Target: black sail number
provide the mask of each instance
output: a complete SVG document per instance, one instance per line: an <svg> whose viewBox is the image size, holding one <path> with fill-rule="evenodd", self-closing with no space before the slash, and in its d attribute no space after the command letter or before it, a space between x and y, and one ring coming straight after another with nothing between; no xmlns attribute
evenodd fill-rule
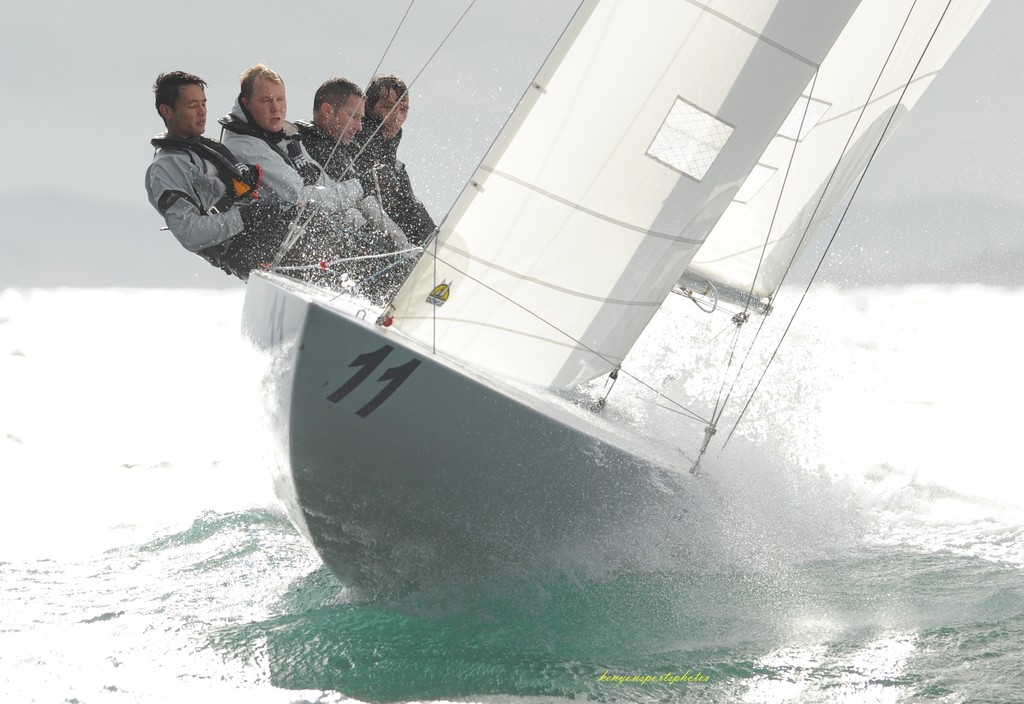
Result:
<svg viewBox="0 0 1024 704"><path fill-rule="evenodd" d="M327 399L333 403L337 403L343 399L353 390L363 382L390 353L394 349L390 345L386 345L375 351L361 354L348 366L362 368L344 384L329 395Z"/></svg>
<svg viewBox="0 0 1024 704"><path fill-rule="evenodd" d="M361 354L348 366L360 368L350 379L326 397L331 403L338 403L367 379L393 350L393 346L385 345L375 351ZM415 358L403 364L386 369L377 381L388 384L368 402L355 412L364 419L386 401L409 377L420 364L420 360Z"/></svg>

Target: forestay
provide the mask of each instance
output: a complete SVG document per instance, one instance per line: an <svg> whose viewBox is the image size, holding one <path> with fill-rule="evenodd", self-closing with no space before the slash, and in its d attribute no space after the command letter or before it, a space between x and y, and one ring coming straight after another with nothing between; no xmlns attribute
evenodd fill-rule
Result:
<svg viewBox="0 0 1024 704"><path fill-rule="evenodd" d="M858 0L801 0L700 2L679 0L589 0L583 3L522 101L393 303L395 327L442 353L509 378L547 387L571 387L618 367L770 143L858 5Z"/></svg>
<svg viewBox="0 0 1024 704"><path fill-rule="evenodd" d="M850 193L877 148L913 106L988 4L986 0L864 0L780 131L693 260L684 283L711 281L722 291L734 290L760 298L775 294L789 265L797 256L802 242L804 246L829 226L829 220Z"/></svg>

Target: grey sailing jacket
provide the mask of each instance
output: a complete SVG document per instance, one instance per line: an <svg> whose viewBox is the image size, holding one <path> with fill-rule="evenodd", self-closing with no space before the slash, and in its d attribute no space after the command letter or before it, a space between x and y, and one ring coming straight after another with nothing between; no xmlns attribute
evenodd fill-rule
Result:
<svg viewBox="0 0 1024 704"><path fill-rule="evenodd" d="M242 162L259 164L263 172L263 186L283 202L292 205L312 200L331 211L344 212L357 204L363 197L362 187L357 179L351 179L338 183L329 178L305 150L293 125L288 122L280 134L269 135L250 122L237 99L231 114L219 120L223 126L222 141Z"/></svg>
<svg viewBox="0 0 1024 704"><path fill-rule="evenodd" d="M195 252L223 243L245 229L238 208L233 207L221 212L213 213L207 212L225 197L227 189L216 168L210 163L189 152L175 149L158 149L146 173L145 181L150 203L162 215L169 229L187 250Z"/></svg>

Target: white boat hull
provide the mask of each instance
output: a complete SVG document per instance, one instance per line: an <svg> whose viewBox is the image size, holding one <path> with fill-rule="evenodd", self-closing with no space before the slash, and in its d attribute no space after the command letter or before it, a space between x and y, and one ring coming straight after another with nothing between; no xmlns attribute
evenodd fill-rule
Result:
<svg viewBox="0 0 1024 704"><path fill-rule="evenodd" d="M620 535L636 519L672 501L685 460L672 471L640 458L640 445L627 450L595 435L601 420L569 404L483 378L423 348L394 331L330 306L321 293L277 275L256 273L249 279L242 329L270 361L264 391L276 449L276 491L293 523L314 547L325 564L348 586L371 590L402 590L439 581L519 569L537 561L556 560L579 549L602 549L600 540Z"/></svg>

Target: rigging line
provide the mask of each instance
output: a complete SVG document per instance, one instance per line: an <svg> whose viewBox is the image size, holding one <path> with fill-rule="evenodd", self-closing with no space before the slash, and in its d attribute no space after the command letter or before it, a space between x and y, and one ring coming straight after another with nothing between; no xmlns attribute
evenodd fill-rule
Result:
<svg viewBox="0 0 1024 704"><path fill-rule="evenodd" d="M385 121L398 106L403 96L407 95L412 86L433 60L478 0L473 0L441 41L413 79L407 83L405 92L384 118ZM411 0L409 5L378 64L375 73L380 69L386 55L405 22L416 0ZM384 125L383 120L365 142L350 162L342 176L344 177ZM301 230L313 215L312 211L306 217L306 205L304 201L300 206L294 222L298 223L297 229ZM286 241L276 255L273 264L275 266L280 263L287 251L298 240L298 235L293 239ZM335 143L324 167L324 172L333 159L341 142L340 135Z"/></svg>
<svg viewBox="0 0 1024 704"><path fill-rule="evenodd" d="M676 414L688 419L691 420L706 424L708 421L701 417L696 415L691 411L682 407L675 408L655 402L652 405L667 412ZM672 403L676 403L673 400Z"/></svg>
<svg viewBox="0 0 1024 704"><path fill-rule="evenodd" d="M733 317L731 323L735 329L733 332L732 339L729 345L728 361L725 367L722 371L721 383L712 413L712 417L711 425L715 425L723 412L725 403L722 399L724 390L728 382L729 376L729 370L732 366L735 356L741 329L741 325L736 323L738 315L746 315L746 311ZM721 336L721 333L715 337Z"/></svg>
<svg viewBox="0 0 1024 704"><path fill-rule="evenodd" d="M857 130L866 113L868 108L873 102L871 98L881 83L881 79L890 63L905 32L918 2L915 0L911 7L883 65L869 94L868 99L862 107L858 117L843 148L842 154L845 154L853 140ZM806 225L797 246L797 252L801 248L821 207L829 188L839 169L839 162L837 161ZM913 81L921 61L944 18L953 0L949 0L931 36L926 44L918 61L900 92L896 105L900 104ZM880 138L870 158L872 158L879 148L887 133L895 113L894 111L890 116ZM787 265L780 280L780 287L789 275L795 261L795 256ZM838 232L838 224L835 231ZM890 94L896 91L889 91Z"/></svg>
<svg viewBox="0 0 1024 704"><path fill-rule="evenodd" d="M402 28L416 0L411 0L382 54L374 71L374 76L379 70ZM348 126L347 122L335 143L322 169L325 175L328 168L333 160L341 142L341 138ZM301 203L295 221L299 223L298 228L304 227L313 216L312 211L306 216L306 203ZM297 237L290 241L286 239L281 248L277 253L273 261L273 266L277 267L289 248L294 245ZM350 115L349 124L352 119ZM346 171L351 167L351 163Z"/></svg>
<svg viewBox="0 0 1024 704"><path fill-rule="evenodd" d="M875 93L881 81L881 78L884 74L895 53L896 48L899 44L906 30L917 3L917 0L915 0L910 7L899 32L896 37L883 65L878 74L872 88L868 93L868 97L861 109L856 121L851 130L846 143L843 148L840 156L846 152L853 140L859 126L868 108L873 102L871 98ZM816 215L820 209L829 187L834 179L839 167L839 161L837 161L821 194L801 235L801 238L795 251L799 251L808 235ZM746 365L754 346L764 327L766 321L763 317L748 348L743 361L726 398L725 404L727 403L733 392L741 374ZM795 257L793 257L787 265L779 284L780 287L785 280L792 268ZM902 96L913 81L916 72L916 68L911 74L903 88L900 98L902 100ZM798 139L794 141L794 149L791 156L790 167L792 166L792 160L795 156L796 146L799 142L799 136L802 132L803 124L797 134ZM813 96L818 74L816 74L812 86L812 90L808 98L808 108L810 104L810 100ZM732 434L735 430L735 424L732 430L723 445L723 449L728 442ZM744 412L751 401L749 397L747 403L744 407ZM751 395L756 392L757 386L751 391ZM737 420L737 424L742 416L742 412ZM758 272L762 263L758 263ZM762 262L764 255L764 249L762 252ZM785 191L785 181L782 190ZM781 202L782 195L781 193L779 202ZM769 229L769 238L770 236L771 226ZM768 243L766 240L765 246L766 248ZM751 295L752 295L753 285L752 283ZM754 279L756 282L756 272ZM811 282L806 285L809 287ZM787 178L789 173L787 169ZM773 216L773 225L774 223L774 214ZM889 117L891 122L892 116ZM886 133L883 130L883 135ZM769 364L772 362L769 359ZM795 312L792 314L795 316Z"/></svg>
<svg viewBox="0 0 1024 704"><path fill-rule="evenodd" d="M745 301L742 315L746 318L750 309L758 276L763 264L767 249L771 241L771 235L781 207L781 203L787 192L786 188L791 174L796 152L814 94L819 73L816 69L811 82L811 86L797 133L797 138L793 140L793 145L774 210L766 231L758 262L751 280ZM728 363L723 371L722 382L712 416L715 425L723 414L750 352L763 326L763 320L748 347L744 359L726 393L726 387L729 382L729 372L735 360L740 336L741 323L737 323L737 329L730 347Z"/></svg>
<svg viewBox="0 0 1024 704"><path fill-rule="evenodd" d="M431 343L431 350L433 354L437 354L437 331L438 327L437 322L438 306L432 306L431 316L432 314L431 329L432 338ZM432 280L437 286L438 238L434 236L431 241L432 251Z"/></svg>
<svg viewBox="0 0 1024 704"><path fill-rule="evenodd" d="M331 267L340 264L363 261L371 261L377 259L405 258L405 255L421 253L422 248L417 246L412 246L396 251L377 254L358 255L338 258L311 265L291 265L282 267L278 267L275 271L320 269L324 266Z"/></svg>
<svg viewBox="0 0 1024 704"><path fill-rule="evenodd" d="M754 347L757 340L761 334L767 321L767 315L763 315L761 319L741 362L723 402L721 415L715 418L716 423L724 413L724 409L728 404L739 380L742 376Z"/></svg>
<svg viewBox="0 0 1024 704"><path fill-rule="evenodd" d="M610 365L659 397L671 403L683 411L691 414L694 419L704 422L709 422L698 414L621 367L621 362L615 362L584 343L539 314L486 283L482 280L461 269L453 263L445 261L445 264L461 274L467 279L490 291L510 304L518 308L564 337L578 347L586 351ZM434 278L436 282L436 268L439 258L436 251L437 240L435 237L432 257L435 273ZM435 306L433 327L436 342L436 308ZM436 352L436 345L432 351Z"/></svg>
<svg viewBox="0 0 1024 704"><path fill-rule="evenodd" d="M674 408L658 404L654 404L667 411L673 412L693 420L707 425L710 421L684 405L643 381L628 371L619 368L618 371L648 390L655 394L655 396L671 404Z"/></svg>
<svg viewBox="0 0 1024 704"><path fill-rule="evenodd" d="M393 45L396 38L404 24L416 0L411 0L404 14L391 38L371 76L377 74L383 64L385 57L389 54L390 50Z"/></svg>
<svg viewBox="0 0 1024 704"><path fill-rule="evenodd" d="M410 0L405 12L392 35L371 76L371 81L373 76L377 75L383 63L408 17L416 0ZM333 159L341 143L342 138L352 120L351 116L344 126L332 149L324 166L325 173ZM343 177L351 167L351 163L342 175ZM373 136L377 135L375 131ZM358 153L361 154L362 150Z"/></svg>
<svg viewBox="0 0 1024 704"><path fill-rule="evenodd" d="M755 272L751 280L747 303L744 312L749 312L749 299L753 297L757 279L763 265L766 252L771 240L771 235L781 207L781 203L787 192L786 188L791 174L797 148L800 143L800 137L803 133L805 123L815 92L817 79L820 71L815 71L805 107L789 159L776 204L768 227Z"/></svg>
<svg viewBox="0 0 1024 704"><path fill-rule="evenodd" d="M841 225L848 213L870 166L878 152L895 116L895 109L890 115L884 130L875 146L847 204L810 278L778 343L748 399L722 447L728 443L766 375L768 368L774 360L799 311L827 256L838 235ZM897 104L901 103L921 63L944 20L953 0L948 0L947 4L927 41L903 90Z"/></svg>
<svg viewBox="0 0 1024 704"><path fill-rule="evenodd" d="M710 339L704 346L706 346L716 341L720 337L730 330L735 327L731 321L729 325L723 328Z"/></svg>
<svg viewBox="0 0 1024 704"><path fill-rule="evenodd" d="M527 84L516 103L516 107L509 113L501 127L495 134L487 148L483 152L461 192L456 202L462 199L463 195L472 188L477 186L475 175L481 168L490 153L498 142L499 138L508 126L511 121L513 116L518 108L523 102L532 89L538 87L537 78L540 73L550 60L555 50L561 43L568 29L572 24L584 4L584 0L580 1L573 13L573 16L561 31L558 38L552 45L533 77ZM435 232L435 237L440 230L448 216L449 212L444 217ZM474 0L467 12L476 1ZM363 153L361 148L359 154ZM412 87L410 83L407 87ZM462 22L461 16L459 22ZM418 78L419 74L415 77Z"/></svg>
<svg viewBox="0 0 1024 704"><path fill-rule="evenodd" d="M731 394L731 386L730 393L726 395L723 401L723 393L729 378L728 374L734 362L742 327L739 323L734 324L735 329L729 351L729 358L725 368L722 374L722 381L712 415L712 425L716 425L718 421L724 413L725 407ZM735 379L732 384L735 385Z"/></svg>
<svg viewBox="0 0 1024 704"><path fill-rule="evenodd" d="M461 24L465 18L476 4L477 0L472 0L454 24L410 81L406 82L406 90L398 99L395 104L382 119L376 129L364 140L363 144L353 158L353 162L359 158L384 126L387 120L399 106L401 102L410 92L412 88ZM383 56L374 74L375 76L383 62ZM332 155L340 142L340 138L336 143ZM410 10L416 0L412 0L409 9ZM351 163L346 169L346 173L352 167ZM403 17L403 24L406 19Z"/></svg>

